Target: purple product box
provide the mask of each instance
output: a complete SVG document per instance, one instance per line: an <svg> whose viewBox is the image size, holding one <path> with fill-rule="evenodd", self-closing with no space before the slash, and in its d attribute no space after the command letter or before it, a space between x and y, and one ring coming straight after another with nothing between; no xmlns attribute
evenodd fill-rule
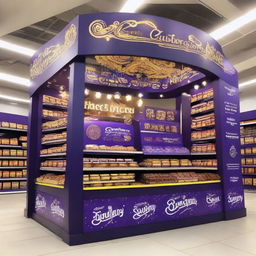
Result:
<svg viewBox="0 0 256 256"><path fill-rule="evenodd" d="M122 124L124 123L113 122L99 121L95 120L97 121L86 121L84 124L84 144L91 144L111 146L115 145L130 146L134 146L134 130L132 125Z"/></svg>

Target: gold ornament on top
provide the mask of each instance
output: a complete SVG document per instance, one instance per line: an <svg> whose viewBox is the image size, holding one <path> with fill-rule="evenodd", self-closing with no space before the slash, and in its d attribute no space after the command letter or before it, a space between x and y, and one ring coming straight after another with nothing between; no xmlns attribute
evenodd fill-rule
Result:
<svg viewBox="0 0 256 256"><path fill-rule="evenodd" d="M146 20L141 21L131 20L125 20L121 22L115 20L111 25L107 25L105 21L101 20L93 20L89 26L89 32L93 38L103 38L108 41L113 38L118 40L132 42L140 42L154 44L158 45L160 47L179 50L196 54L217 64L219 67L224 68L224 55L213 46L208 41L204 47L203 43L196 36L192 34L188 35L187 40L177 38L176 34L166 34L155 25L152 21ZM140 25L142 25L144 29L147 29L147 33L140 31Z"/></svg>
<svg viewBox="0 0 256 256"><path fill-rule="evenodd" d="M63 44L59 43L45 48L43 52L39 54L39 56L35 59L31 65L30 70L30 77L33 79L37 76L41 74L53 63L66 51L73 45L76 40L77 36L77 29L76 25L72 24L71 24L69 28L66 30Z"/></svg>

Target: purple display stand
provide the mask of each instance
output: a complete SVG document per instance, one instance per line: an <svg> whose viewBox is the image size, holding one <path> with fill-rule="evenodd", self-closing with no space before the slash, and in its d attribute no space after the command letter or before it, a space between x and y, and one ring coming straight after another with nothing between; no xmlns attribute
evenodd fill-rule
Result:
<svg viewBox="0 0 256 256"><path fill-rule="evenodd" d="M29 160L28 168L29 178L26 216L34 219L58 235L69 245L79 244L135 235L241 217L246 215L241 175L239 144L239 98L237 84L237 72L224 55L220 45L205 32L185 24L163 18L139 14L115 13L98 14L78 16L72 21L56 36L38 50L31 60L31 82L30 94L32 98L29 121ZM208 80L208 86L213 86L215 93L214 99L216 120L218 167L222 179L221 183L157 187L98 190L83 190L83 149L84 127L84 88L106 92L116 92L117 88L110 83L104 84L93 84L85 83L85 58L90 55L117 55L142 56L176 62L191 66L196 73L175 84L155 90L153 86L146 88L128 88L122 83L118 89L121 94L137 95L141 90L146 98L159 98L159 93L164 94L164 98L178 97L177 108L182 114L180 119L182 123L183 143L188 149L191 145L191 136L190 99L189 95L181 95L182 92L189 92L195 83L201 83L203 79ZM49 187L35 184L35 180L40 174L42 92L48 81L53 86L65 85L69 90L66 161L67 165L64 189ZM235 175L237 182L233 182Z"/></svg>

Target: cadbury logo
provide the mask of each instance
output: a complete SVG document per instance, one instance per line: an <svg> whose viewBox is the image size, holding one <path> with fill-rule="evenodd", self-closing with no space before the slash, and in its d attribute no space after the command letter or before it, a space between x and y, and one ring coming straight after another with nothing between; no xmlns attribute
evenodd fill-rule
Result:
<svg viewBox="0 0 256 256"><path fill-rule="evenodd" d="M215 194L207 194L206 199L207 204L210 206L214 206L221 201L220 196L219 196Z"/></svg>
<svg viewBox="0 0 256 256"><path fill-rule="evenodd" d="M101 210L95 210L95 209L99 209L97 208L94 209L93 214L93 218L91 222L93 224L91 225L97 226L102 223L110 221L109 222L113 221L114 218L118 217L122 218L124 215L124 207L122 208L117 209L113 209L113 207L108 205L106 213ZM99 207L103 209L105 208L103 207Z"/></svg>
<svg viewBox="0 0 256 256"><path fill-rule="evenodd" d="M173 199L169 199L167 202L167 206L165 209L165 213L168 215L174 215L179 212L181 214L186 211L191 209L191 206L196 205L197 205L197 199L193 197L194 198L186 198L186 196L182 196L182 197L175 198Z"/></svg>
<svg viewBox="0 0 256 256"><path fill-rule="evenodd" d="M133 219L136 220L140 219L144 219L150 216L155 213L156 207L157 206L153 204L151 205L147 202L143 202L141 203L135 204L133 208Z"/></svg>
<svg viewBox="0 0 256 256"><path fill-rule="evenodd" d="M241 195L237 195L233 193L229 193L228 196L228 203L232 204L231 205L241 202L243 202L243 196Z"/></svg>
<svg viewBox="0 0 256 256"><path fill-rule="evenodd" d="M44 197L40 195L37 195L36 199L35 208L37 209L46 208L46 201Z"/></svg>
<svg viewBox="0 0 256 256"><path fill-rule="evenodd" d="M51 204L51 213L59 216L63 218L64 218L65 214L64 215L64 210L60 207L60 203L56 198Z"/></svg>

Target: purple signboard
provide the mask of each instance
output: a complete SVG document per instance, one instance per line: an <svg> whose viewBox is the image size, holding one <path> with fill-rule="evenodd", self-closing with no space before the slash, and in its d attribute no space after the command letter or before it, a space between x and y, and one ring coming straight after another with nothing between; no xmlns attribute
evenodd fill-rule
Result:
<svg viewBox="0 0 256 256"><path fill-rule="evenodd" d="M186 85L188 78L192 82L205 76L197 71L193 70L189 68L183 71L181 70L178 75L176 71L175 82L171 77L159 79L153 78L155 79L144 77L140 77L140 78L122 73L114 70L111 70L106 67L100 65L96 65L86 64L85 71L85 82L87 83L100 85L107 86L113 86L129 88L134 89L140 89L146 92L163 92L170 91L175 83L175 88L178 86Z"/></svg>
<svg viewBox="0 0 256 256"><path fill-rule="evenodd" d="M171 133L180 133L180 126L178 122L169 122L149 120L141 120L140 123L140 129L142 130L149 131L153 131Z"/></svg>
<svg viewBox="0 0 256 256"><path fill-rule="evenodd" d="M174 220L197 216L219 213L222 211L222 193L220 189L215 189L215 190L192 192L176 193L157 195L150 195L130 197L124 197L105 199L93 199L84 201L84 232L92 232L115 228L149 223Z"/></svg>
<svg viewBox="0 0 256 256"><path fill-rule="evenodd" d="M63 226L65 214L64 209L64 201L63 199L53 195L51 195L47 193L39 191L37 191L36 196L35 208L35 212L39 215L40 215L60 226Z"/></svg>
<svg viewBox="0 0 256 256"><path fill-rule="evenodd" d="M174 133L169 134L162 132L148 132L150 131L143 132L142 130L141 135L141 142L143 146L147 145L162 146L182 146L182 137L180 134Z"/></svg>
<svg viewBox="0 0 256 256"><path fill-rule="evenodd" d="M219 81L214 84L214 99L215 108L222 111L216 111L216 122L217 144L217 152L219 169L222 170L222 179L224 186L225 201L224 202L226 211L244 208L244 196L242 180L240 156L240 131L239 108L239 89L228 84L222 81Z"/></svg>
<svg viewBox="0 0 256 256"><path fill-rule="evenodd" d="M143 110L143 118L147 120L151 120L164 121L171 122L178 121L178 119L179 111L175 110L165 109L156 108L145 106Z"/></svg>
<svg viewBox="0 0 256 256"><path fill-rule="evenodd" d="M84 144L91 144L111 146L115 145L130 146L134 146L134 130L132 125L130 125L122 123L115 122L97 121L86 121L84 124Z"/></svg>

